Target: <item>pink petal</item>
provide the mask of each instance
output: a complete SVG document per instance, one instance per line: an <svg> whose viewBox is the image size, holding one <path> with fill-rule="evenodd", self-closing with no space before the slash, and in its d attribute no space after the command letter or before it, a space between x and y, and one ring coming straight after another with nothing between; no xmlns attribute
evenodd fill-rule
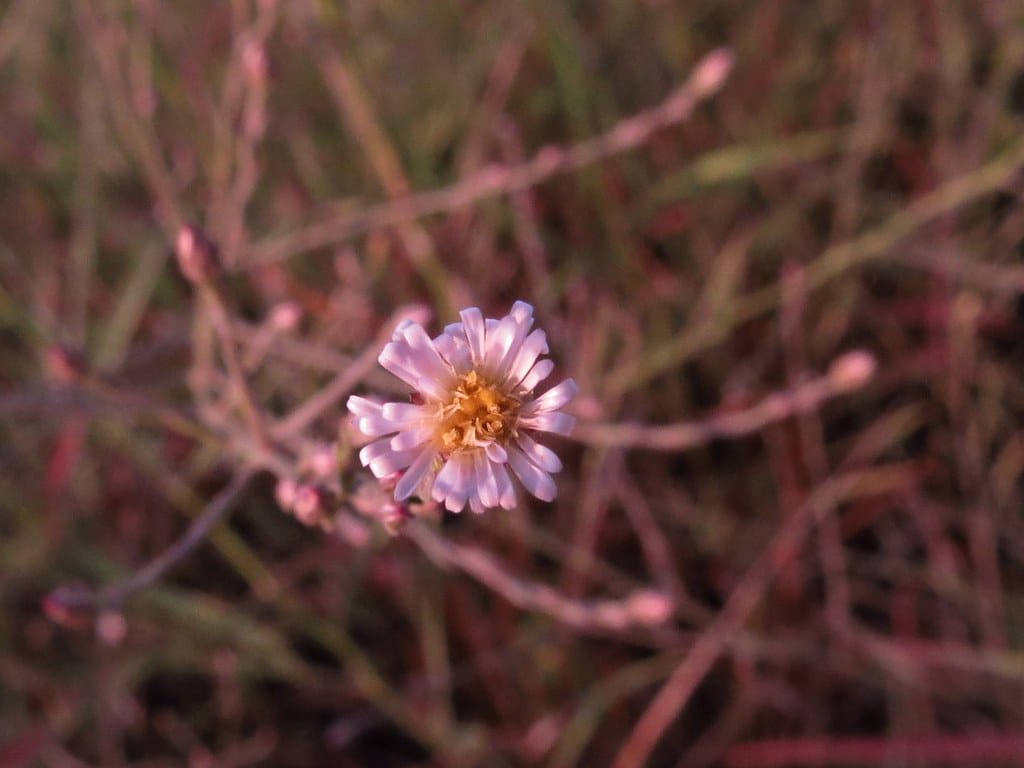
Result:
<svg viewBox="0 0 1024 768"><path fill-rule="evenodd" d="M381 404L362 397L353 395L348 399L347 404L348 410L353 414L357 416L373 416L380 415L382 406Z"/></svg>
<svg viewBox="0 0 1024 768"><path fill-rule="evenodd" d="M507 316L500 321L495 329L487 333L485 359L482 367L491 380L498 379L501 366L507 355L513 347L519 327L514 318Z"/></svg>
<svg viewBox="0 0 1024 768"><path fill-rule="evenodd" d="M487 456L490 460L496 463L503 463L507 462L507 454L504 448L495 442L489 441L484 448Z"/></svg>
<svg viewBox="0 0 1024 768"><path fill-rule="evenodd" d="M537 329L530 333L518 348L508 367L503 380L511 387L519 385L529 372L539 355L549 351L544 330Z"/></svg>
<svg viewBox="0 0 1024 768"><path fill-rule="evenodd" d="M416 368L422 374L449 386L454 383L454 376L452 371L440 354L423 327L417 324L411 324L404 329L404 337L409 346L415 353Z"/></svg>
<svg viewBox="0 0 1024 768"><path fill-rule="evenodd" d="M517 436L517 442L519 447L531 462L546 472L555 473L561 470L563 465L558 456L550 449L536 442L524 432L520 432Z"/></svg>
<svg viewBox="0 0 1024 768"><path fill-rule="evenodd" d="M463 375L469 372L473 365L468 344L463 333L461 324L457 324L457 332L449 331L450 326L440 335L434 339L435 346L444 359L452 366L457 374Z"/></svg>
<svg viewBox="0 0 1024 768"><path fill-rule="evenodd" d="M411 496L428 476L433 466L433 462L437 456L437 451L432 445L420 452L397 484L395 491L395 501L402 501Z"/></svg>
<svg viewBox="0 0 1024 768"><path fill-rule="evenodd" d="M551 476L532 463L517 449L509 447L509 463L513 470L524 486L531 494L544 501L552 501L558 492L556 486Z"/></svg>
<svg viewBox="0 0 1024 768"><path fill-rule="evenodd" d="M548 432L563 435L568 435L575 425L575 417L561 412L546 412L523 418L519 422L520 426L537 431Z"/></svg>
<svg viewBox="0 0 1024 768"><path fill-rule="evenodd" d="M446 462L435 479L432 492L432 498L438 502L444 502L445 507L452 512L457 512L462 510L466 503L470 494L472 477L472 463L467 461L467 457L465 453L454 455Z"/></svg>
<svg viewBox="0 0 1024 768"><path fill-rule="evenodd" d="M474 493L470 495L469 500L470 506L473 512L477 514L482 514L486 511L486 507L484 503L481 499L478 494Z"/></svg>
<svg viewBox="0 0 1024 768"><path fill-rule="evenodd" d="M410 326L416 324L415 320L406 318L397 324L392 334L391 340L396 342L404 340L405 330Z"/></svg>
<svg viewBox="0 0 1024 768"><path fill-rule="evenodd" d="M497 507L499 503L498 483L491 462L483 451L476 451L474 455L475 481L475 486L480 499L485 507Z"/></svg>
<svg viewBox="0 0 1024 768"><path fill-rule="evenodd" d="M522 408L521 414L527 416L537 413L556 410L571 401L578 392L578 388L574 380L570 378L565 380Z"/></svg>
<svg viewBox="0 0 1024 768"><path fill-rule="evenodd" d="M380 416L365 416L357 419L357 428L364 434L371 437L377 437L397 432L401 427L390 420Z"/></svg>
<svg viewBox="0 0 1024 768"><path fill-rule="evenodd" d="M473 307L464 310L460 313L473 364L479 366L483 362L486 338L486 323L479 308Z"/></svg>
<svg viewBox="0 0 1024 768"><path fill-rule="evenodd" d="M394 451L407 450L423 444L429 440L434 434L434 427L431 425L408 428L405 429L391 439L390 446Z"/></svg>
<svg viewBox="0 0 1024 768"><path fill-rule="evenodd" d="M548 359L544 359L537 362L530 371L519 384L518 389L524 392L530 392L555 369L554 362Z"/></svg>
<svg viewBox="0 0 1024 768"><path fill-rule="evenodd" d="M384 405L382 409L382 413L383 417L397 423L412 424L429 420L434 416L434 409L411 403L392 402Z"/></svg>
<svg viewBox="0 0 1024 768"><path fill-rule="evenodd" d="M509 313L519 323L527 328L531 327L533 320L533 306L528 303L518 299L513 305Z"/></svg>
<svg viewBox="0 0 1024 768"><path fill-rule="evenodd" d="M448 396L448 389L440 382L421 373L418 367L417 353L402 341L386 344L378 358L379 363L390 372L415 390L435 399L444 401Z"/></svg>
<svg viewBox="0 0 1024 768"><path fill-rule="evenodd" d="M359 457L362 465L366 466L373 460L393 450L390 444L390 438L385 438L365 445L359 452Z"/></svg>
<svg viewBox="0 0 1024 768"><path fill-rule="evenodd" d="M509 472L504 463L499 464L492 464L491 469L497 482L499 501L501 507L510 510L515 508L517 502L515 488L512 482Z"/></svg>
<svg viewBox="0 0 1024 768"><path fill-rule="evenodd" d="M393 451L374 458L369 462L369 466L375 477L380 478L389 476L409 466L420 453L421 449L417 448L412 450Z"/></svg>
<svg viewBox="0 0 1024 768"><path fill-rule="evenodd" d="M500 322L505 323L511 322L515 329L511 342L508 347L494 365L493 375L496 382L506 382L509 376L509 372L519 357L521 348L533 323L533 307L523 301L517 301L507 317ZM519 376L513 383L517 383L523 376Z"/></svg>

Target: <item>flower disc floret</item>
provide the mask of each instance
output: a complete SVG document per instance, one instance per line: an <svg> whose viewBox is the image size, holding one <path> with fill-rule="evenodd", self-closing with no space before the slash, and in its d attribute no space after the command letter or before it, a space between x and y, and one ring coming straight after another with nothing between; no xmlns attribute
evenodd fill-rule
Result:
<svg viewBox="0 0 1024 768"><path fill-rule="evenodd" d="M444 452L448 454L471 448L485 448L488 441L504 441L514 434L520 401L484 381L477 371L472 370L460 378L450 403L442 409L438 432Z"/></svg>

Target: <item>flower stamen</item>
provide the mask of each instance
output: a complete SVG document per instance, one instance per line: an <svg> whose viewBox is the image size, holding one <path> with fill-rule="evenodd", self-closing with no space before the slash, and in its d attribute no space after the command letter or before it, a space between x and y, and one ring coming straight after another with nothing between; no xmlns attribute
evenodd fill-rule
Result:
<svg viewBox="0 0 1024 768"><path fill-rule="evenodd" d="M469 447L480 447L490 441L502 441L515 434L515 424L521 402L486 382L477 371L473 370L461 377L450 402L440 410L442 417L438 432L444 451L450 453Z"/></svg>

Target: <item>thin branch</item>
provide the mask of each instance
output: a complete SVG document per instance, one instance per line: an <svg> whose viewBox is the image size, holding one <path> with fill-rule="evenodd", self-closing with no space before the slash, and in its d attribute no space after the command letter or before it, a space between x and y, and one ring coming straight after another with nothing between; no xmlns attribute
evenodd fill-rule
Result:
<svg viewBox="0 0 1024 768"><path fill-rule="evenodd" d="M381 349L391 336L396 326L405 319L412 318L422 319L425 311L422 307L413 305L400 308L383 326L375 341L341 370L333 380L280 421L271 431L277 437L281 438L297 434L311 424L343 397L351 392L359 382L374 369Z"/></svg>
<svg viewBox="0 0 1024 768"><path fill-rule="evenodd" d="M212 282L204 282L196 286L199 297L207 311L220 347L228 378L238 398L243 417L255 441L262 442L264 437L263 419L250 388L235 346L235 334L232 321L222 297Z"/></svg>
<svg viewBox="0 0 1024 768"><path fill-rule="evenodd" d="M641 717L618 753L612 768L630 768L647 764L649 756L667 728L689 700L698 686L713 666L721 657L760 601L784 564L797 555L810 533L825 515L842 501L857 496L866 485L873 492L887 492L905 482L905 474L889 465L834 476L823 484L796 510L784 522L770 545L765 548L733 590L726 604L718 616L697 639L683 660L664 684Z"/></svg>
<svg viewBox="0 0 1024 768"><path fill-rule="evenodd" d="M986 165L949 181L894 213L882 223L853 238L826 248L817 259L806 267L806 289L809 295L851 269L888 256L892 249L930 222L1007 185L1024 166L1024 139L1012 145ZM736 328L776 308L780 299L779 286L772 284L724 302L714 317L684 330L608 377L606 395L623 394L678 366L698 352L709 348L727 339ZM893 263L910 264L905 259L895 258Z"/></svg>
<svg viewBox="0 0 1024 768"><path fill-rule="evenodd" d="M344 122L362 150L363 155L378 183L390 199L402 199L407 196L411 185L403 168L399 153L382 125L366 87L346 60L332 43L317 45L319 64L322 76L332 95ZM434 243L426 230L413 220L406 220L397 227L397 235L409 260L429 289L434 302L445 314L454 313L451 297L453 280L439 258Z"/></svg>
<svg viewBox="0 0 1024 768"><path fill-rule="evenodd" d="M829 399L858 389L867 383L874 374L876 367L875 358L867 351L854 351L837 358L825 375L797 385L790 389L772 393L750 408L742 411L713 415L702 420L662 425L650 425L638 423L579 423L572 436L576 440L590 445L619 447L623 449L638 448L663 451L682 451L715 439L740 437L759 431L769 424L800 414L814 411Z"/></svg>
<svg viewBox="0 0 1024 768"><path fill-rule="evenodd" d="M122 60L124 36L111 18L111 13L101 10L102 2L84 2L75 6L79 19L97 62L105 88L105 94L113 124L126 150L134 159L155 201L155 211L167 237L173 238L186 220L178 195L177 185L164 157L152 123L134 109L124 77L126 66Z"/></svg>
<svg viewBox="0 0 1024 768"><path fill-rule="evenodd" d="M192 523L179 540L140 569L121 581L96 590L84 587L62 586L52 592L47 601L62 609L91 608L105 608L119 605L127 598L152 584L193 551L232 508L256 472L248 469L239 472L225 488L218 493L204 510Z"/></svg>
<svg viewBox="0 0 1024 768"><path fill-rule="evenodd" d="M1020 764L1024 759L1024 736L1019 733L1003 733L984 731L978 733L925 735L916 737L788 739L753 741L732 746L726 756L725 763L730 768L767 768L799 766L857 765L914 765L975 766L983 764Z"/></svg>
<svg viewBox="0 0 1024 768"><path fill-rule="evenodd" d="M448 187L415 194L320 222L253 246L247 267L284 260L299 253L342 242L369 231L394 227L433 214L464 208L485 199L531 188L558 175L572 173L599 161L641 147L658 131L686 121L699 103L718 92L723 85L732 67L732 53L726 49L716 49L698 62L690 78L659 105L623 120L607 132L567 148L548 146L541 149L529 161L517 166L490 165L475 174Z"/></svg>
<svg viewBox="0 0 1024 768"><path fill-rule="evenodd" d="M458 569L471 576L518 608L543 613L566 625L588 632L621 632L626 630L661 626L670 620L673 612L671 598L651 590L639 590L621 599L582 600L570 598L546 585L523 580L512 574L488 553L479 548L456 543L444 537L420 521L413 521L402 530L438 567Z"/></svg>

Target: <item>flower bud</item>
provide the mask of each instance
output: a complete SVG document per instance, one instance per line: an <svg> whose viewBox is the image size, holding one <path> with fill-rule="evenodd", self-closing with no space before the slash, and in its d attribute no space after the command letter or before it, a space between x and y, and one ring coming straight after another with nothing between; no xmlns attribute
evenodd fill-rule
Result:
<svg viewBox="0 0 1024 768"><path fill-rule="evenodd" d="M88 364L84 356L78 351L58 345L53 345L46 349L44 355L44 366L49 377L53 380L65 384L72 383L79 380L88 373Z"/></svg>
<svg viewBox="0 0 1024 768"><path fill-rule="evenodd" d="M302 317L302 309L300 305L295 302L287 301L278 304L272 308L269 317L269 325L279 332L289 332L294 330L297 326Z"/></svg>
<svg viewBox="0 0 1024 768"><path fill-rule="evenodd" d="M327 490L317 486L307 485L299 485L295 492L292 510L297 520L306 526L314 526L323 521L330 503L330 495Z"/></svg>
<svg viewBox="0 0 1024 768"><path fill-rule="evenodd" d="M626 601L626 608L634 622L647 626L655 626L663 624L670 620L674 611L673 603L670 597L660 592L652 590L638 590L629 596Z"/></svg>
<svg viewBox="0 0 1024 768"><path fill-rule="evenodd" d="M185 278L193 284L207 283L216 276L218 270L217 247L197 226L185 225L179 232L176 245L176 252L179 268Z"/></svg>
<svg viewBox="0 0 1024 768"><path fill-rule="evenodd" d="M323 445L316 448L308 457L308 466L311 473L317 477L322 478L329 478L336 474L338 469L336 452L333 445Z"/></svg>
<svg viewBox="0 0 1024 768"><path fill-rule="evenodd" d="M830 367L828 373L828 379L838 392L851 392L861 388L873 377L877 369L877 362L873 354L865 350L856 350L845 354L835 360Z"/></svg>
<svg viewBox="0 0 1024 768"><path fill-rule="evenodd" d="M283 511L292 511L296 496L298 486L295 481L286 478L278 481L275 490L275 499Z"/></svg>
<svg viewBox="0 0 1024 768"><path fill-rule="evenodd" d="M127 623L123 614L117 611L107 610L102 612L97 616L95 624L95 631L98 638L106 645L112 647L120 645L127 633Z"/></svg>
<svg viewBox="0 0 1024 768"><path fill-rule="evenodd" d="M717 91L732 70L735 59L733 53L727 48L719 48L708 54L699 64L696 70L691 77L691 81L695 90L702 96L709 95Z"/></svg>

